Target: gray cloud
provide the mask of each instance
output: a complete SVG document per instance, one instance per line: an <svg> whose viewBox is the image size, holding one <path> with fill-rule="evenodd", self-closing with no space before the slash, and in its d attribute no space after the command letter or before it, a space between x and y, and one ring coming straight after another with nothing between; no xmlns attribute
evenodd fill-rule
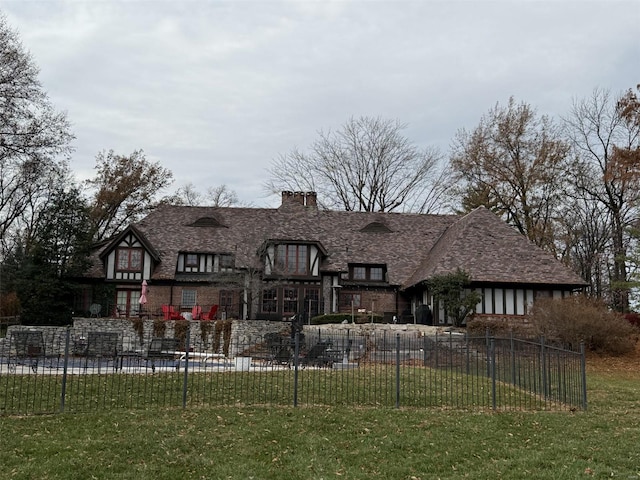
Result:
<svg viewBox="0 0 640 480"><path fill-rule="evenodd" d="M511 95L536 107L539 111L556 117L566 114L573 98L587 95L596 87L610 88L614 93L640 82L639 8L636 1L446 1L408 1L264 2L203 0L179 2L143 1L61 2L4 1L0 7L41 68L41 80L58 109L67 110L77 138L72 166L80 179L91 175L96 153L106 148L125 154L139 148L174 172L176 187L190 181L201 189L226 183L246 202L262 205L277 203L277 198L263 198L262 184L269 161L295 147L306 148L322 129L337 128L351 116L368 115L396 118L409 124L405 133L419 145L435 145L445 151L458 128L472 128L495 102L506 102Z"/></svg>

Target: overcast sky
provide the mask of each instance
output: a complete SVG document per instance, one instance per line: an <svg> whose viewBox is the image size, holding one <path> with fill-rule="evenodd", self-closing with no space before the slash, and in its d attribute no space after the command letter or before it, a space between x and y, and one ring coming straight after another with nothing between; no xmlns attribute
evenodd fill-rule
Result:
<svg viewBox="0 0 640 480"><path fill-rule="evenodd" d="M498 102L505 105L511 95L534 106L540 112L557 118L568 113L573 99L587 97L597 86L618 93L640 83L640 0L466 1L213 1L63 1L0 0L0 8L41 70L40 79L56 108L66 111L76 137L71 167L80 180L92 176L97 152L111 149L122 155L142 148L148 157L174 172L172 191L191 181L199 190L224 184L236 191L241 201L256 206L277 206L280 198L266 196L263 185L270 161L296 147L305 150L318 136L318 131L338 128L353 116L374 116L406 122L405 136L420 146L438 146L445 154L457 130L476 127L481 116Z"/></svg>

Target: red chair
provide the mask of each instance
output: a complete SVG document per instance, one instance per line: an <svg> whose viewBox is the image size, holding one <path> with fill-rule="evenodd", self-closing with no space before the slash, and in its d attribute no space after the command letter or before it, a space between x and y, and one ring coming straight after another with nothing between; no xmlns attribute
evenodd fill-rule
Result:
<svg viewBox="0 0 640 480"><path fill-rule="evenodd" d="M195 320L199 320L201 319L202 311L202 307L198 305L197 305L192 308L192 319Z"/></svg>
<svg viewBox="0 0 640 480"><path fill-rule="evenodd" d="M216 316L219 306L220 305L212 305L211 309L206 313L202 315L202 320L214 320Z"/></svg>
<svg viewBox="0 0 640 480"><path fill-rule="evenodd" d="M173 306L171 305L162 305L162 309L164 320L178 320L182 319L182 317L180 313L175 311Z"/></svg>

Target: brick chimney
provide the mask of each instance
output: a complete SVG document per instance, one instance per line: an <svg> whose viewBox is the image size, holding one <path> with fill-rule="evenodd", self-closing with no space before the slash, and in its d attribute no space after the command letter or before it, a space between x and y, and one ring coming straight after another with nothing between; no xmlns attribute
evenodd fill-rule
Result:
<svg viewBox="0 0 640 480"><path fill-rule="evenodd" d="M317 208L317 196L316 192L303 192L299 191L295 192L289 191L281 191L281 207L298 206Z"/></svg>
<svg viewBox="0 0 640 480"><path fill-rule="evenodd" d="M307 192L306 194L306 198L305 205L311 207L317 208L317 193L315 192Z"/></svg>

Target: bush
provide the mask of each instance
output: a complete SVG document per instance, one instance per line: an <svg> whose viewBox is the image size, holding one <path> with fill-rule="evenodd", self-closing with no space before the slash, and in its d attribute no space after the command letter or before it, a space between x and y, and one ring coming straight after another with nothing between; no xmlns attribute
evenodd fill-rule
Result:
<svg viewBox="0 0 640 480"><path fill-rule="evenodd" d="M626 314L625 313L624 317L630 324L636 326L636 327L640 327L640 313L631 312Z"/></svg>
<svg viewBox="0 0 640 480"><path fill-rule="evenodd" d="M475 317L467 322L467 334L471 337L485 336L488 328L490 335L498 337L509 337L513 333L514 337L521 338L526 338L532 335L532 329L519 323L514 323L507 321L488 318L479 318Z"/></svg>
<svg viewBox="0 0 640 480"><path fill-rule="evenodd" d="M329 314L312 317L310 322L312 325L335 324L343 323L345 321L351 324L352 320L352 315L349 313L339 313L335 314ZM371 314L356 314L353 318L356 324L362 324L371 323ZM373 319L374 323L384 323L384 316L374 314Z"/></svg>
<svg viewBox="0 0 640 480"><path fill-rule="evenodd" d="M541 299L536 301L530 315L532 324L537 334L542 335L551 340L555 340L573 349L577 349L580 343L584 342L587 349L601 353L606 353L614 355L622 355L634 350L640 330L632 325L621 315L606 308L603 303L580 296L574 296L563 300Z"/></svg>

